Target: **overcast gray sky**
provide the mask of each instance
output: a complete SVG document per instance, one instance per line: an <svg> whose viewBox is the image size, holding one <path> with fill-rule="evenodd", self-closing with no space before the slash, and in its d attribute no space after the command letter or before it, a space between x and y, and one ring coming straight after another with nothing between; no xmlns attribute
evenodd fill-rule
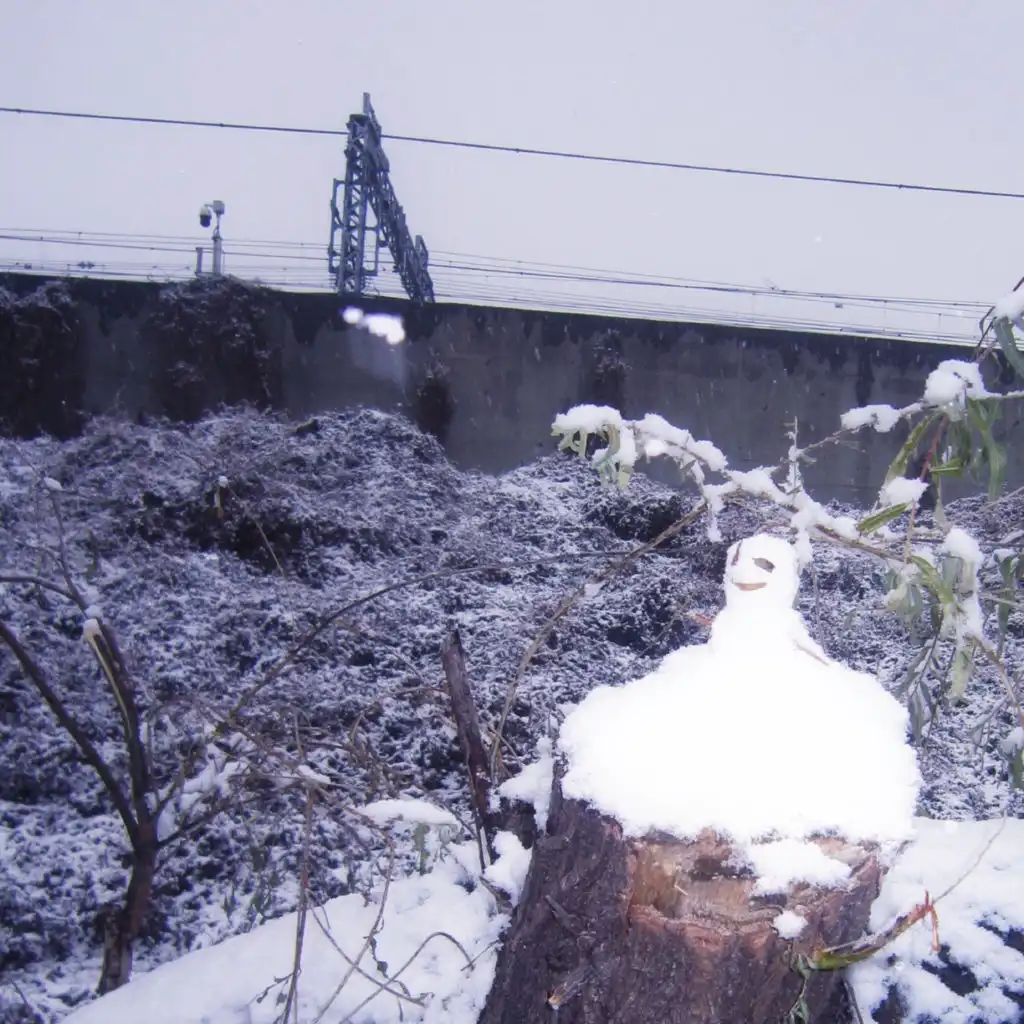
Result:
<svg viewBox="0 0 1024 1024"><path fill-rule="evenodd" d="M174 0L0 0L0 105L341 128L369 90L385 132L794 172L1024 191L1019 42L1024 36L1024 4L1017 0L703 0L546 0L366 0ZM452 252L784 288L994 301L1024 275L1024 201L927 195L454 150L393 141L385 143L396 189L413 232L424 234L437 269L439 299L458 290L459 278L441 268ZM343 139L71 121L0 114L0 229L102 231L200 237L196 214L201 201L226 201L225 239L303 240L322 255L328 235L331 179L344 174ZM4 240L0 260L149 259L147 252L115 254ZM769 311L772 300L732 297L736 310ZM670 299L697 309L721 300L695 293ZM190 256L152 254L153 262L189 264ZM306 273L327 272L313 259Z"/></svg>

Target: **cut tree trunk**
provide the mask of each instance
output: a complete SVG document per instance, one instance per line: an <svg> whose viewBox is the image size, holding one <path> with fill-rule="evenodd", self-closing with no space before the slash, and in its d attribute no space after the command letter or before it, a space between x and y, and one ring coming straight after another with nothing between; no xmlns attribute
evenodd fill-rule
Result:
<svg viewBox="0 0 1024 1024"><path fill-rule="evenodd" d="M863 936L883 872L873 849L836 839L816 840L828 855L851 865L851 877L843 888L821 889L799 884L784 893L754 896L754 877L729 863L736 849L710 831L689 842L665 836L624 839L620 825L579 801L564 799L557 772L547 830L537 840L526 884L498 960L495 980L479 1024L764 1024L785 1021L800 996L804 979L792 968L793 956ZM812 973L805 990L810 1022L822 1022L841 982L836 972ZM781 939L771 922L785 908L800 914L809 922L796 943Z"/></svg>
<svg viewBox="0 0 1024 1024"><path fill-rule="evenodd" d="M104 938L104 952L101 976L97 989L101 995L127 984L132 974L134 945L151 904L153 881L157 864L158 846L155 822L147 822L140 825L133 849L132 870L123 906L109 910L103 918Z"/></svg>

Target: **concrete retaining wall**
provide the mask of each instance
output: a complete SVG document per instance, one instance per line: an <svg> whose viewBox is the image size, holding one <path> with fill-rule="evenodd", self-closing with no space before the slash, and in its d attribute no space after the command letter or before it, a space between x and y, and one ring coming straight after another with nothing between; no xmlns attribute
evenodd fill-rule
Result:
<svg viewBox="0 0 1024 1024"><path fill-rule="evenodd" d="M229 280L166 285L79 279L47 283L31 275L0 275L0 418L8 432L74 433L88 414L169 415L187 419L225 402L247 401L299 417L359 405L404 412L438 435L457 466L500 473L553 449L549 426L555 414L578 402L608 403L632 418L654 411L719 445L739 468L776 463L787 449L786 426L796 418L804 443L836 430L842 411L874 401L902 405L920 396L926 376L943 358L965 358L965 349L900 341L443 304L419 309L398 301L369 301L364 308L403 315L409 340L395 347L341 321L337 296L281 293ZM863 434L854 446L830 448L806 475L816 496L870 502L903 433L889 437ZM1008 483L1024 485L1024 459L1010 446ZM1010 432L1020 423L1015 409L1003 428ZM655 474L671 480L667 466Z"/></svg>

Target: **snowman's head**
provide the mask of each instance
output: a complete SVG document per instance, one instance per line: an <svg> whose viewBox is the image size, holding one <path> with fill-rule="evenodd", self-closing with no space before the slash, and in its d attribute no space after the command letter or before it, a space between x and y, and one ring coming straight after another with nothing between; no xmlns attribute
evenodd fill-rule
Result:
<svg viewBox="0 0 1024 1024"><path fill-rule="evenodd" d="M729 548L724 579L727 607L748 609L753 612L792 608L799 588L799 571L795 551L791 544L780 538L762 534L735 543Z"/></svg>

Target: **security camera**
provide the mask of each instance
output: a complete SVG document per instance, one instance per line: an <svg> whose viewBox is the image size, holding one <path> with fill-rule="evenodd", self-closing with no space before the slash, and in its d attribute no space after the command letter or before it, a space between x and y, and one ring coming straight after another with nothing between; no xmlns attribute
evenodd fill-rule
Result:
<svg viewBox="0 0 1024 1024"><path fill-rule="evenodd" d="M213 211L209 205L205 204L200 208L199 215L199 219L200 223L203 228L208 228L211 223L213 215Z"/></svg>
<svg viewBox="0 0 1024 1024"><path fill-rule="evenodd" d="M225 211L225 206L224 201L216 200L211 203L213 212L217 217L224 215Z"/></svg>

